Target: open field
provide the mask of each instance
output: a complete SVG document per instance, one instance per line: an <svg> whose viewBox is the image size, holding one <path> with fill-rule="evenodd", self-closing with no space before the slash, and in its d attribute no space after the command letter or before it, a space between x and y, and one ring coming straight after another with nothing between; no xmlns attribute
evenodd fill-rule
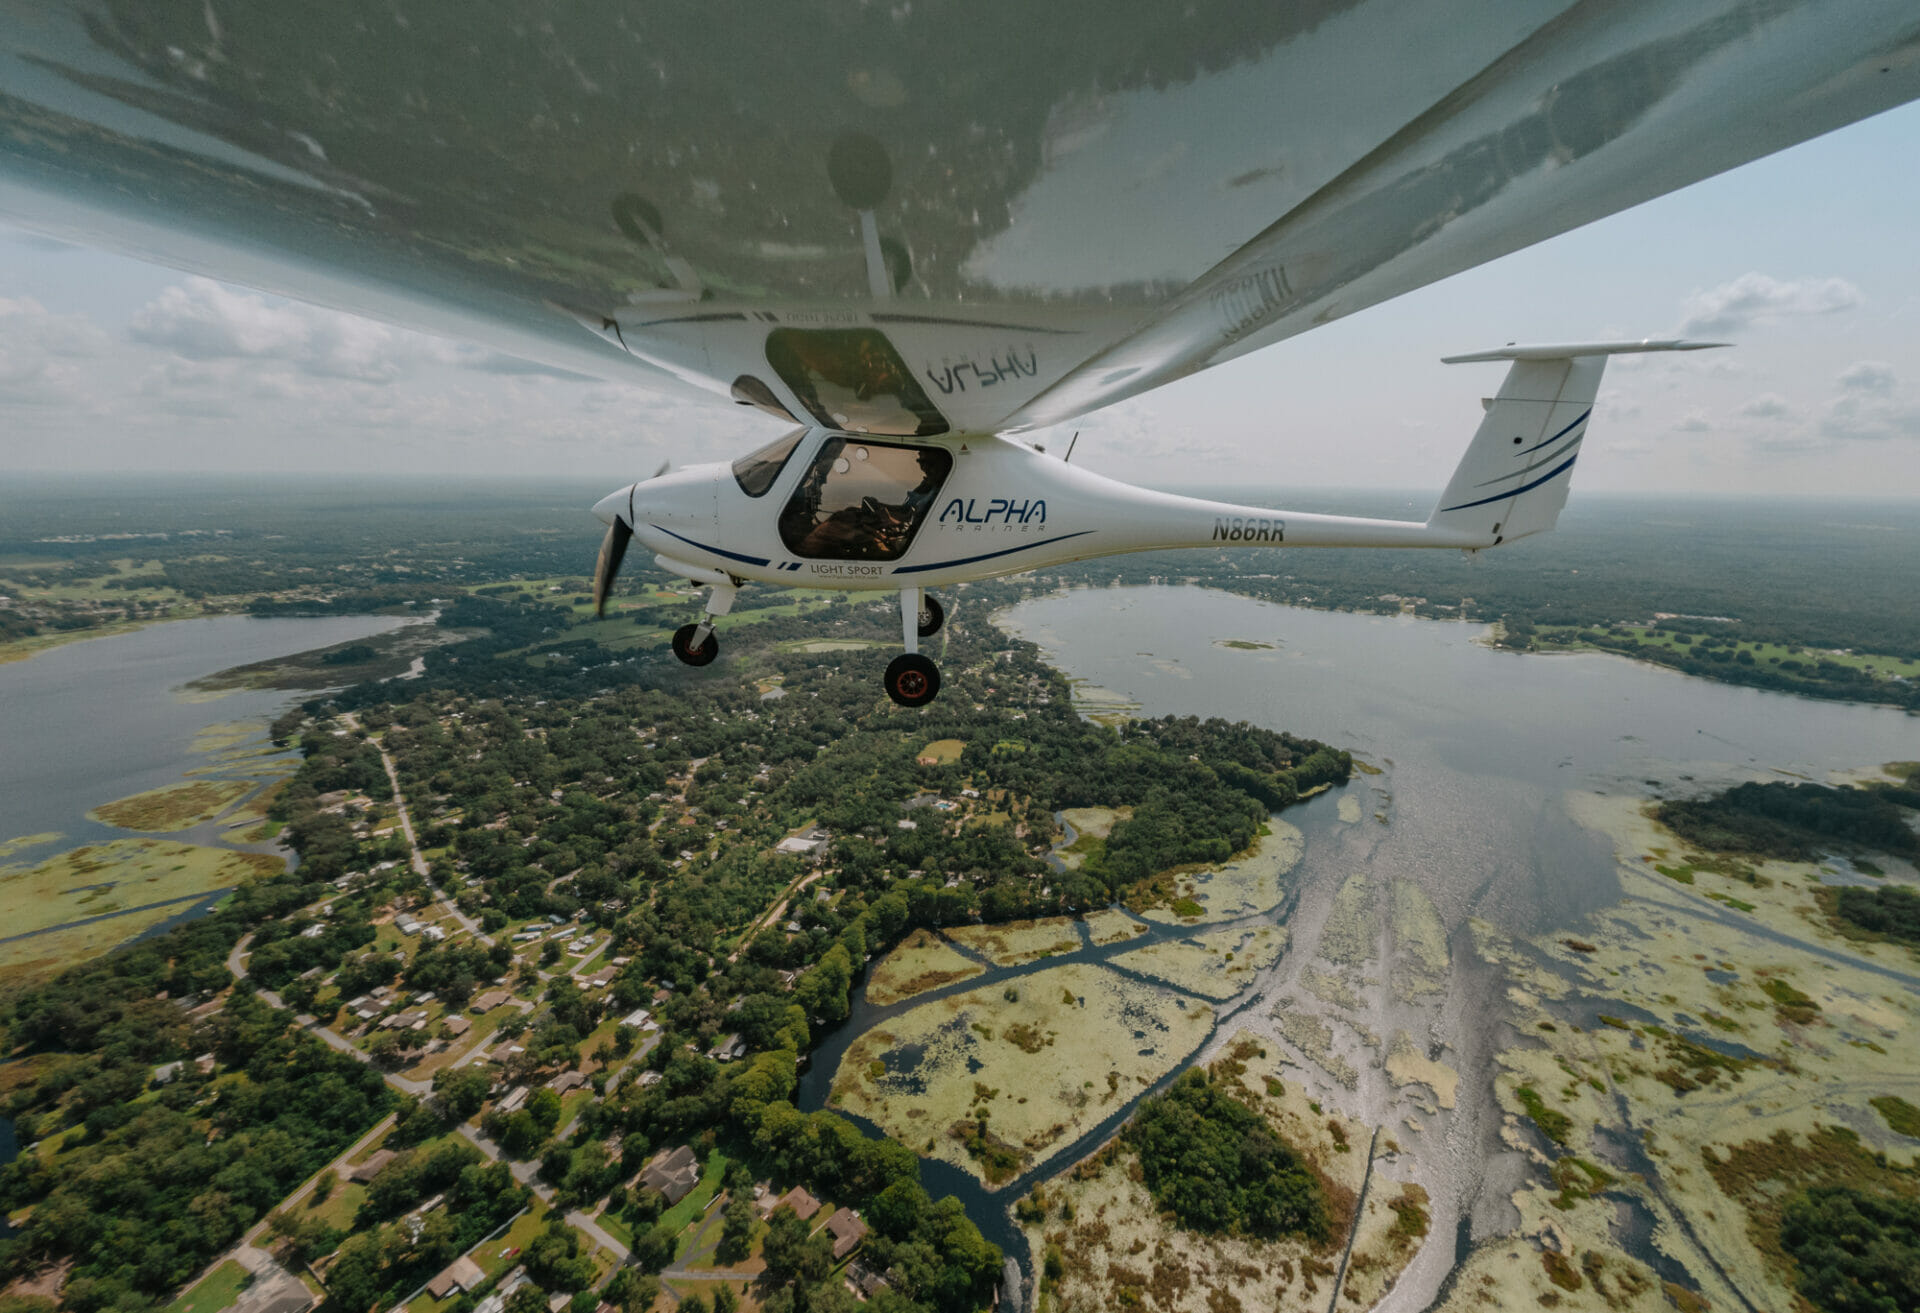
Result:
<svg viewBox="0 0 1920 1313"><path fill-rule="evenodd" d="M1203 1041L1212 1022L1211 1007L1087 964L1070 964L1033 973L1003 987L987 987L922 1005L862 1036L849 1047L835 1078L833 1100L845 1109L862 1114L917 1150L952 1162L991 1182L1002 1180L1100 1119L1179 1063Z"/></svg>
<svg viewBox="0 0 1920 1313"><path fill-rule="evenodd" d="M183 1293L166 1309L164 1313L218 1313L234 1304L242 1291L252 1280L251 1274L236 1261L228 1260L217 1267L203 1279Z"/></svg>
<svg viewBox="0 0 1920 1313"><path fill-rule="evenodd" d="M199 779L161 787L100 805L88 813L89 818L124 829L160 833L182 830L215 818L257 786L257 780Z"/></svg>
<svg viewBox="0 0 1920 1313"><path fill-rule="evenodd" d="M918 929L871 970L866 997L875 1004L886 1006L927 991L981 974L985 968L965 957L944 941L925 929Z"/></svg>
<svg viewBox="0 0 1920 1313"><path fill-rule="evenodd" d="M955 738L934 740L918 750L916 757L921 758L931 758L942 765L958 762L966 746L963 740Z"/></svg>

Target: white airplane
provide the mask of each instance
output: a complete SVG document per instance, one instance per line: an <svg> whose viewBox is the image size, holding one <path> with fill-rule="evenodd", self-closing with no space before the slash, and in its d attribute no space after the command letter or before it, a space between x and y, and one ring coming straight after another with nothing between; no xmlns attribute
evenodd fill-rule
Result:
<svg viewBox="0 0 1920 1313"><path fill-rule="evenodd" d="M616 0L561 9L511 0L441 13L399 0L14 0L0 24L0 220L497 349L507 357L762 410L807 433L741 462L741 481L692 470L635 486L603 552L603 595L627 532L715 588L707 614L721 614L741 580L901 588L911 615L924 587L1086 555L1264 532L1287 541L1482 547L1548 526L1565 493L1565 469L1534 488L1477 441L1456 477L1487 491L1442 504L1427 525L1390 527L1191 503L1104 483L1008 440L1147 391L1920 95L1920 6L1906 0L1197 0L965 0L713 6L712 0ZM1547 402L1530 380L1558 368L1591 399L1607 344L1515 357L1513 401ZM937 678L917 659L889 692L927 697ZM715 651L705 618L682 632L683 657ZM1520 455L1555 429L1496 434ZM853 532L858 507L879 527Z"/></svg>
<svg viewBox="0 0 1920 1313"><path fill-rule="evenodd" d="M1474 552L1552 529L1565 502L1608 355L1693 350L1725 344L1666 340L1507 347L1445 359L1445 363L1511 361L1510 369L1454 474L1425 523L1272 510L1166 494L1106 479L1020 442L991 434L887 440L810 425L730 463L702 464L635 483L599 501L593 512L609 526L596 567L593 597L601 614L631 541L637 540L669 574L710 585L701 620L676 631L672 651L688 665L707 665L719 652L713 621L729 613L738 590L748 582L847 590L899 589L905 651L885 669L885 692L898 704L914 708L932 701L941 685L938 667L917 648L943 624L943 607L927 589L1119 553L1194 547L1242 546L1452 548Z"/></svg>

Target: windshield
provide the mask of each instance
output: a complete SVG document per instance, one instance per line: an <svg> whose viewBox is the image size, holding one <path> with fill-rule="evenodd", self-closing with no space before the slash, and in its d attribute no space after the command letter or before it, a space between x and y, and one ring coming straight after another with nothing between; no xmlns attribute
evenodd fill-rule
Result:
<svg viewBox="0 0 1920 1313"><path fill-rule="evenodd" d="M738 485L748 496L757 498L764 495L776 480L805 432L803 428L736 460L730 467Z"/></svg>
<svg viewBox="0 0 1920 1313"><path fill-rule="evenodd" d="M952 455L942 448L897 446L834 436L825 442L780 515L779 530L787 548L800 557L848 560L895 560L904 554L951 468Z"/></svg>

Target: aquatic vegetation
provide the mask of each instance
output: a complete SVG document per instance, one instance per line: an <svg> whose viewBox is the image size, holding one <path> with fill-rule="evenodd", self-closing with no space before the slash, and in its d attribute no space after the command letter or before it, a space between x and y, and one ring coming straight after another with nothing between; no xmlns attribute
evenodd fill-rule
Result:
<svg viewBox="0 0 1920 1313"><path fill-rule="evenodd" d="M88 813L90 818L125 829L149 832L170 832L184 829L214 818L255 788L257 780L198 779L147 791L98 806Z"/></svg>

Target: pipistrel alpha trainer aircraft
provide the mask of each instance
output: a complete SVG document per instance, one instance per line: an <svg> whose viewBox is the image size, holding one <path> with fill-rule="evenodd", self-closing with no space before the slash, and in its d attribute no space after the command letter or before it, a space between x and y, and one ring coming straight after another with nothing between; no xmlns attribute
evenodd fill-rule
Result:
<svg viewBox="0 0 1920 1313"><path fill-rule="evenodd" d="M1510 372L1426 523L1278 511L1171 495L1114 482L1020 443L992 435L886 439L816 427L803 428L735 461L663 473L609 495L593 509L609 527L594 574L595 607L603 610L623 558L636 538L670 574L711 585L701 621L681 627L671 644L680 661L705 666L718 654L712 621L729 612L738 589L748 582L853 590L899 589L905 651L885 669L885 690L901 706L924 706L939 691L939 670L917 647L943 624L943 607L927 589L1123 552L1226 545L1456 548L1474 552L1552 529L1565 501L1608 355L1631 352L1694 350L1719 344L1679 340L1512 347L1450 358L1446 362L1512 361Z"/></svg>
<svg viewBox="0 0 1920 1313"><path fill-rule="evenodd" d="M1609 345L1512 349L1508 381L1429 522L1396 526L1192 502L1114 485L1010 440L1184 377L1920 95L1920 7L1911 0L1138 0L842 0L734 5L707 0L616 0L563 8L508 0L438 12L403 0L16 0L0 23L0 218L52 234L485 345L522 361L760 409L803 431L739 462L646 480L603 503L602 599L630 535L686 576L711 582L710 617L748 580L900 589L909 648L887 689L909 703L931 696L938 676L911 648L939 618L924 589L1083 556L1197 542L1487 547L1551 526ZM704 618L675 643L694 662L718 650ZM481 354L475 368L526 368Z"/></svg>

